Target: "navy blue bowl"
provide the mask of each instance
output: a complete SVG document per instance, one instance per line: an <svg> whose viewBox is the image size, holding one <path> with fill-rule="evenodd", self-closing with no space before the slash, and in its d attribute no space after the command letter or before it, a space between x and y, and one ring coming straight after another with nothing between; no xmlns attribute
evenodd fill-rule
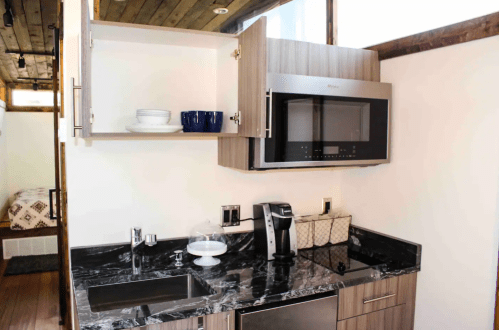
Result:
<svg viewBox="0 0 499 330"><path fill-rule="evenodd" d="M188 111L182 111L181 114L181 123L183 127L183 131L186 132L190 132L190 123L188 113Z"/></svg>
<svg viewBox="0 0 499 330"><path fill-rule="evenodd" d="M206 112L206 132L210 132L217 133L221 132L222 127L223 123L223 112L219 111L210 111Z"/></svg>
<svg viewBox="0 0 499 330"><path fill-rule="evenodd" d="M206 112L204 111L189 111L188 114L189 126L190 132L202 132L205 130L206 122Z"/></svg>

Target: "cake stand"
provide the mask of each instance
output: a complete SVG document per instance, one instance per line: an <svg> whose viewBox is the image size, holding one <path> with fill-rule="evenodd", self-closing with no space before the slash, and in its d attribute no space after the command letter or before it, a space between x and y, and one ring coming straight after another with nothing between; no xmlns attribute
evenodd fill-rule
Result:
<svg viewBox="0 0 499 330"><path fill-rule="evenodd" d="M207 267L214 266L220 263L220 260L217 258L213 258L213 256L221 255L227 251L227 246L225 243L218 241L198 241L196 242L192 242L187 245L187 252L194 255L201 256L201 258L195 259L194 262L197 265Z"/></svg>

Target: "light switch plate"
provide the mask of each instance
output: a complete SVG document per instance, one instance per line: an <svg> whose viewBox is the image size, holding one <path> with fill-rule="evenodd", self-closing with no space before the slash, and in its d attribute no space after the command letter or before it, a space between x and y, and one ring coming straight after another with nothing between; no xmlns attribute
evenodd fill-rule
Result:
<svg viewBox="0 0 499 330"><path fill-rule="evenodd" d="M240 205L226 205L221 207L221 226L224 227L235 226L239 226L240 224Z"/></svg>

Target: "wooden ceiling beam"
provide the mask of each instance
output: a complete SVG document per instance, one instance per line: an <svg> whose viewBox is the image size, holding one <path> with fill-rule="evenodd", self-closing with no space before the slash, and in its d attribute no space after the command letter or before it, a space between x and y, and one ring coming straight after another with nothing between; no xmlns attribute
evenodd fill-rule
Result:
<svg viewBox="0 0 499 330"><path fill-rule="evenodd" d="M327 0L327 44L332 45L338 45L338 21L337 4L338 0Z"/></svg>
<svg viewBox="0 0 499 330"><path fill-rule="evenodd" d="M43 27L41 11L41 7L40 0L32 0L28 1L23 1L26 18L27 25L33 51L38 52L45 52L45 44ZM35 61L38 75L36 77L44 78L48 78L48 67L47 62L45 57L35 56Z"/></svg>
<svg viewBox="0 0 499 330"><path fill-rule="evenodd" d="M384 60L410 54L467 42L493 36L499 35L499 12L451 25L399 39L366 48L369 50L378 51L379 60Z"/></svg>
<svg viewBox="0 0 499 330"><path fill-rule="evenodd" d="M177 24L175 27L180 28L187 28L195 21L201 17L203 13L209 11L213 12L213 9L220 8L220 5L216 4L214 0L199 0L184 16Z"/></svg>
<svg viewBox="0 0 499 330"><path fill-rule="evenodd" d="M198 0L181 0L179 3L163 23L162 26L169 27L175 27L178 23L195 4Z"/></svg>
<svg viewBox="0 0 499 330"><path fill-rule="evenodd" d="M127 22L129 23L134 22L138 15L141 9L145 2L145 0L136 0L134 1L129 1L124 11L121 16L119 21L122 22Z"/></svg>
<svg viewBox="0 0 499 330"><path fill-rule="evenodd" d="M162 4L163 0L146 0L136 17L133 23L140 24L148 24L151 19L153 15L158 9L161 4ZM164 0L167 1L169 0Z"/></svg>
<svg viewBox="0 0 499 330"><path fill-rule="evenodd" d="M212 31L214 32L219 31L222 26L232 15L231 15L225 14L227 15L217 15L200 30L207 31ZM251 1L252 0L235 0L232 2L226 7L229 11L229 13L236 13Z"/></svg>
<svg viewBox="0 0 499 330"><path fill-rule="evenodd" d="M178 4L179 4L180 0L171 0L169 1L163 1L156 10L151 17L148 23L148 25L150 25L161 26L166 20L173 11Z"/></svg>
<svg viewBox="0 0 499 330"><path fill-rule="evenodd" d="M40 0L40 3L43 29L44 41L45 52L51 52L54 46L53 43L53 32L49 29L49 25L57 23L57 1L53 0ZM93 1L99 1L95 0Z"/></svg>
<svg viewBox="0 0 499 330"><path fill-rule="evenodd" d="M112 0L107 11L105 18L106 21L111 21L118 22L120 18L126 7L128 1L135 1L133 0L116 1Z"/></svg>
<svg viewBox="0 0 499 330"><path fill-rule="evenodd" d="M107 13L108 9L110 5L111 0L100 0L100 4L99 17L100 20L105 20Z"/></svg>
<svg viewBox="0 0 499 330"><path fill-rule="evenodd" d="M21 51L31 52L33 49L31 43L30 36L26 19L26 15L21 1L12 1L12 8L14 19L14 23L13 27L17 41ZM34 56L29 55L25 55L26 65L27 77L38 77L38 72L36 62Z"/></svg>

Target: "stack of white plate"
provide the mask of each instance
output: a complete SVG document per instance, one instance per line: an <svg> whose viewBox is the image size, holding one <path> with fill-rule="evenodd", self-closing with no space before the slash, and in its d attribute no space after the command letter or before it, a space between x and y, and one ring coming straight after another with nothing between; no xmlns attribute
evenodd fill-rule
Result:
<svg viewBox="0 0 499 330"><path fill-rule="evenodd" d="M180 131L183 127L179 125L168 125L171 119L171 112L167 110L151 109L138 109L136 112L136 117L139 122L132 125L126 126L127 130L132 132L149 133L169 133L176 132Z"/></svg>

